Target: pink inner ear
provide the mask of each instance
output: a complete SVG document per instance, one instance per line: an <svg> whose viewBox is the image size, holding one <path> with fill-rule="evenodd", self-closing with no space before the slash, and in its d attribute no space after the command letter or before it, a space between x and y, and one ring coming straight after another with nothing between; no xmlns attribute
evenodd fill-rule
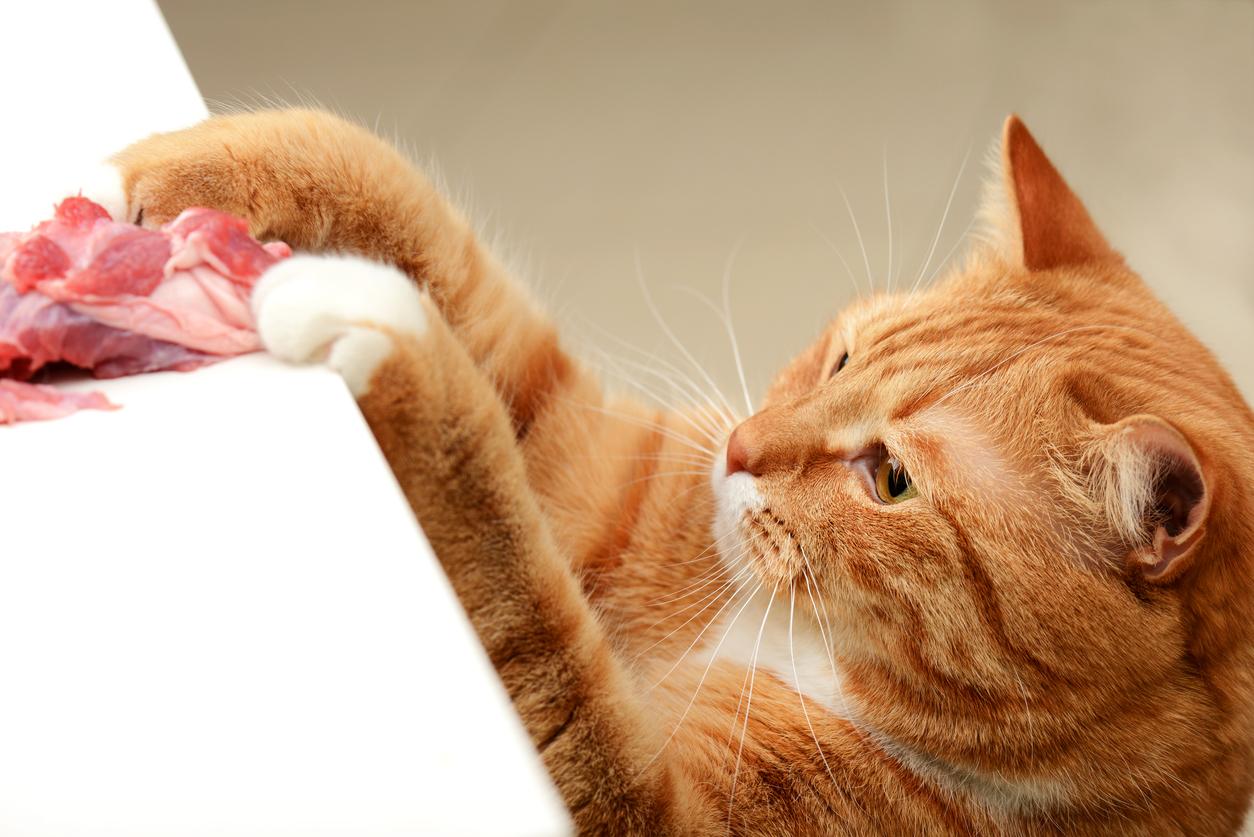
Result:
<svg viewBox="0 0 1254 837"><path fill-rule="evenodd" d="M1081 201L1071 190L1021 121L1013 115L1006 123L1003 139L1003 161L1008 168L1019 218L1025 266L1031 270L1044 270L1113 258L1115 254L1096 227Z"/></svg>
<svg viewBox="0 0 1254 837"><path fill-rule="evenodd" d="M1202 536L1209 505L1209 495L1203 470L1187 441L1176 430L1156 421L1138 423L1129 435L1129 441L1155 460L1154 481L1151 494L1152 506L1146 510L1147 521L1155 526L1152 543L1140 559L1147 565L1144 574L1149 580L1166 580L1183 570L1183 560Z"/></svg>

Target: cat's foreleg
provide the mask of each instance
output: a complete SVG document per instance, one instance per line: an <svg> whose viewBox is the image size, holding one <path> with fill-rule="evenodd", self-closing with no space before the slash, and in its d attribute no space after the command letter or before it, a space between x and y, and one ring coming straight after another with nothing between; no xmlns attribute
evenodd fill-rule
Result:
<svg viewBox="0 0 1254 837"><path fill-rule="evenodd" d="M523 462L506 409L486 376L478 369L430 300L394 269L352 258L296 257L274 268L258 286L253 302L262 339L271 352L296 363L324 359L344 375L553 778L582 832L604 834L662 834L692 831L691 818L702 808L699 799L665 757L654 760L662 746L634 694L634 690L552 538L527 483Z"/></svg>
<svg viewBox="0 0 1254 837"><path fill-rule="evenodd" d="M189 206L209 206L246 217L255 237L282 239L299 251L356 253L397 267L425 288L468 353L497 387L519 436L528 431L558 393L568 393L582 374L560 347L554 327L523 287L478 239L470 225L426 175L388 143L362 127L323 111L294 109L217 116L188 129L149 137L120 152L111 160L113 185L96 197L112 209L150 226L168 221Z"/></svg>

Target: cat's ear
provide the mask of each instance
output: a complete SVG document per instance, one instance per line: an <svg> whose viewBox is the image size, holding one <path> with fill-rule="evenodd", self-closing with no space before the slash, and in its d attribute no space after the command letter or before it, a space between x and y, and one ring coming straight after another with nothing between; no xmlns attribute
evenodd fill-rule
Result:
<svg viewBox="0 0 1254 837"><path fill-rule="evenodd" d="M1152 583L1167 583L1179 577L1189 566L1205 533L1211 495L1208 477L1192 447L1182 434L1169 424L1154 416L1136 415L1104 428L1102 444L1104 464L1107 513L1131 547L1127 557L1134 570Z"/></svg>
<svg viewBox="0 0 1254 837"><path fill-rule="evenodd" d="M1004 123L1000 153L1000 174L987 187L981 214L991 233L992 244L1004 261L1034 270L1045 270L1119 258L1095 225L1081 201L1071 190L1019 118L1013 114Z"/></svg>

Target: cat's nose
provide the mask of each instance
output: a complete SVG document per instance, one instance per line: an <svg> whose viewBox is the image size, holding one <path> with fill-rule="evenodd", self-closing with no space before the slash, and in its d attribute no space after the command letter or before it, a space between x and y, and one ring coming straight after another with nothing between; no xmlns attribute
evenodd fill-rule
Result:
<svg viewBox="0 0 1254 837"><path fill-rule="evenodd" d="M728 440L726 458L726 472L728 476L743 471L758 476L750 467L752 454L743 424L735 429Z"/></svg>

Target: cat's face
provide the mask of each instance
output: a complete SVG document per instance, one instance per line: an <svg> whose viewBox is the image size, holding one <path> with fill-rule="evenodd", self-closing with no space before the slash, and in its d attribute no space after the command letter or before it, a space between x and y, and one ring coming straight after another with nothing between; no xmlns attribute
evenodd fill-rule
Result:
<svg viewBox="0 0 1254 837"><path fill-rule="evenodd" d="M1034 793L1050 795L1032 758L1068 752L1067 741L1093 732L1094 719L1128 711L1126 694L1177 679L1191 617L1185 587L1229 534L1218 530L1215 485L1252 473L1250 463L1216 455L1249 412L1225 374L1108 247L1068 189L1017 121L1010 122L1003 152L1011 234L940 285L919 294L875 297L855 303L777 377L760 411L736 429L712 477L718 502L715 532L725 560L773 589L795 591L797 606L830 633L847 702L859 720L912 753L971 775L1020 773L1035 778Z"/></svg>

